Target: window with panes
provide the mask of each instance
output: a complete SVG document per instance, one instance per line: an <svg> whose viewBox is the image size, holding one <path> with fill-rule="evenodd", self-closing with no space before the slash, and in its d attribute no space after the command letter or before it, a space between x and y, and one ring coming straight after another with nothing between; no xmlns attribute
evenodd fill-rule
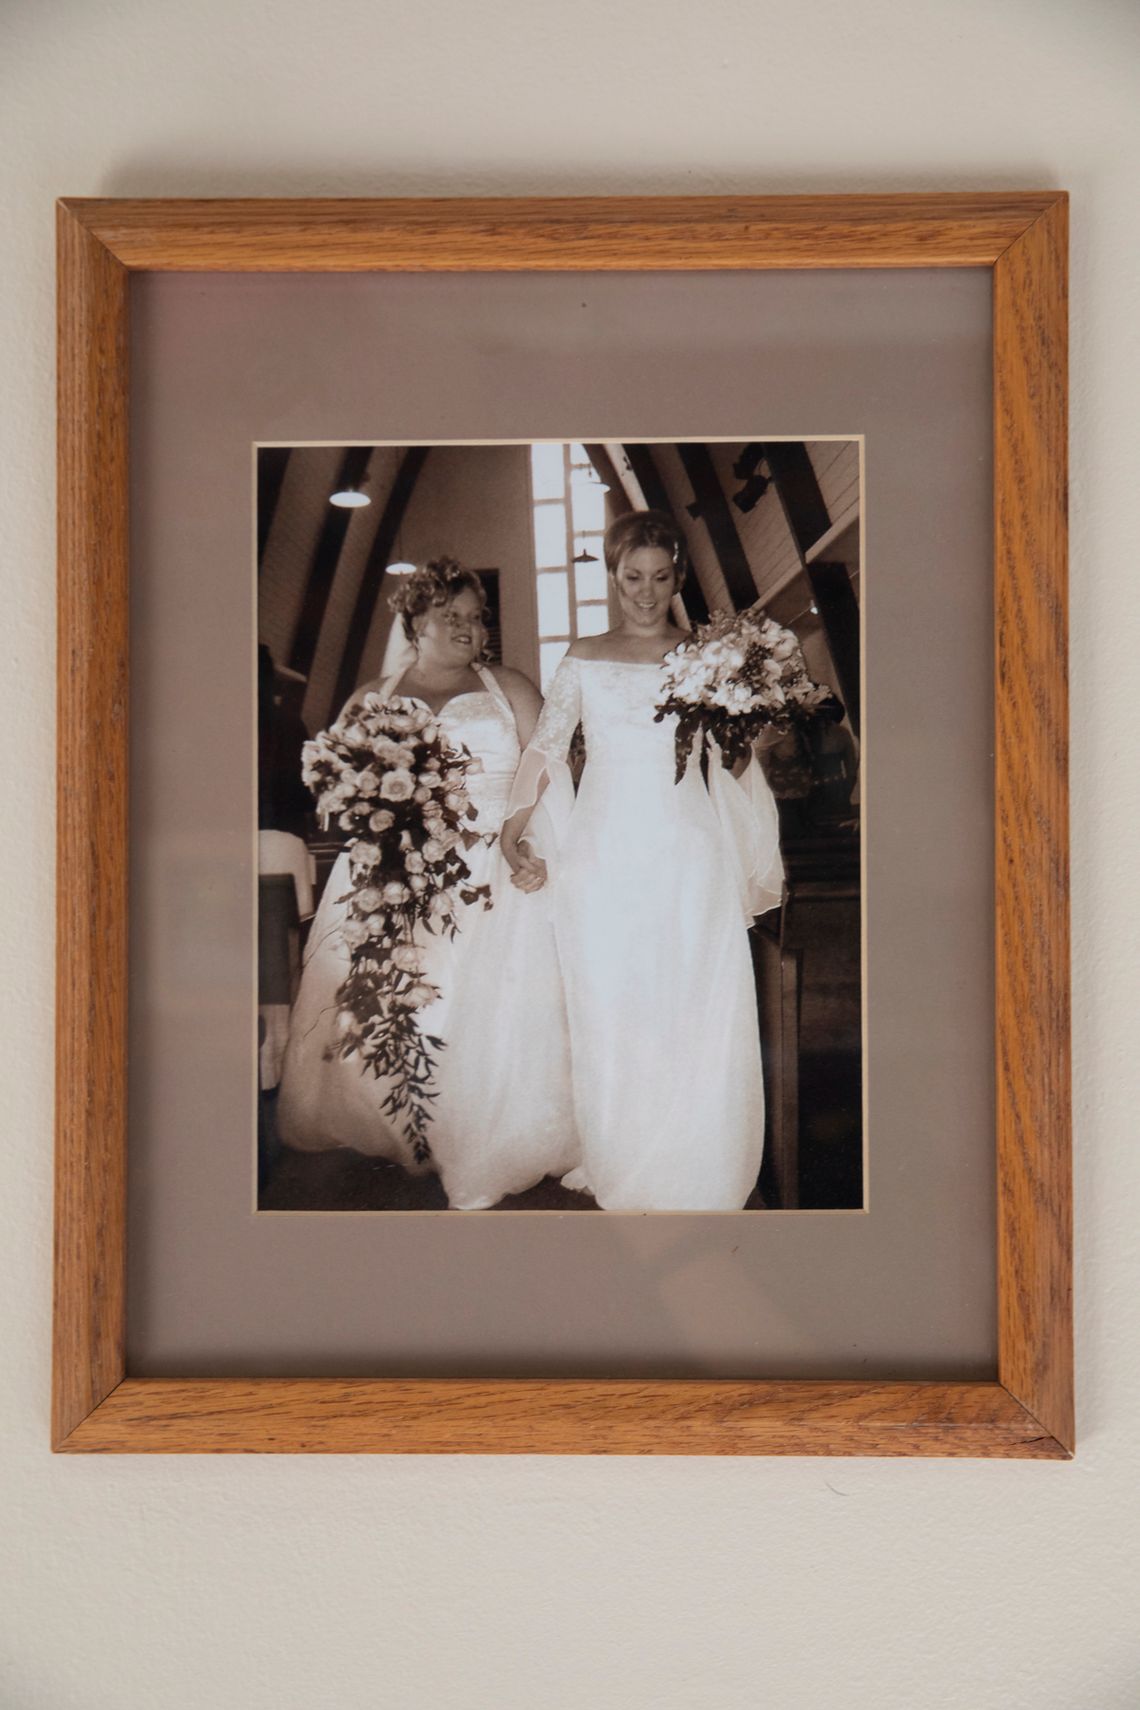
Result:
<svg viewBox="0 0 1140 1710"><path fill-rule="evenodd" d="M541 686L545 694L559 662L573 638L603 633L609 626L608 587L602 548L606 519L606 488L581 443L536 443L531 446L531 471Z"/></svg>

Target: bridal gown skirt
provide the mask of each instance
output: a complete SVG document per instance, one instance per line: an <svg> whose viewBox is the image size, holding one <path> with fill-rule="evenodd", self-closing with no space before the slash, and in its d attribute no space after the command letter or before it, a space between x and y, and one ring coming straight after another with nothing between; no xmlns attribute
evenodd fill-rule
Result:
<svg viewBox="0 0 1140 1710"><path fill-rule="evenodd" d="M567 1186L591 1192L602 1209L629 1211L741 1210L757 1184L764 1138L764 1096L757 1002L748 930L752 916L779 903L782 874L775 803L754 761L740 780L713 764L707 784L694 757L679 784L675 780L674 719L654 720L662 676L658 666L569 657L561 663L516 783L515 802L537 797L539 777L548 779L547 806L558 832L549 890L569 1022L575 1113L583 1163L565 1178ZM585 737L586 763L575 799L564 761L571 735L579 721Z"/></svg>
<svg viewBox="0 0 1140 1710"><path fill-rule="evenodd" d="M555 916L571 1034L575 1103L584 1163L567 1185L586 1187L605 1210L740 1210L757 1183L764 1137L764 1097L755 983L747 932L722 834L698 769L674 786L671 774L587 766L564 847L555 891Z"/></svg>
<svg viewBox="0 0 1140 1710"><path fill-rule="evenodd" d="M480 844L466 854L474 885L490 884L494 906L460 905L456 938L417 930L426 978L442 995L417 1014L421 1031L445 1041L436 1058L428 1138L433 1157L425 1167L438 1171L452 1207L479 1210L574 1166L580 1155L574 1134L565 1014L549 907L511 887L508 867L495 844ZM388 1086L357 1058L330 1055L336 1035L336 994L350 967L343 934L349 878L347 853L341 854L332 870L309 935L300 990L292 1015L278 1105L278 1128L285 1144L304 1151L346 1147L417 1169L399 1119L390 1120L381 1109ZM476 830L498 830L518 755L513 715L490 694L461 696L443 712L450 737L484 759L484 772L469 781L479 813Z"/></svg>

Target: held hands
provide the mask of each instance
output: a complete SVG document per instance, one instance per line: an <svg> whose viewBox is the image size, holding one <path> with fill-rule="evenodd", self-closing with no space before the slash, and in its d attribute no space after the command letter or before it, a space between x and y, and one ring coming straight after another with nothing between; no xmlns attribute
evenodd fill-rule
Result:
<svg viewBox="0 0 1140 1710"><path fill-rule="evenodd" d="M502 852L512 870L511 884L528 894L542 889L547 879L546 863L534 854L529 844L523 840L515 842L505 836L501 841Z"/></svg>

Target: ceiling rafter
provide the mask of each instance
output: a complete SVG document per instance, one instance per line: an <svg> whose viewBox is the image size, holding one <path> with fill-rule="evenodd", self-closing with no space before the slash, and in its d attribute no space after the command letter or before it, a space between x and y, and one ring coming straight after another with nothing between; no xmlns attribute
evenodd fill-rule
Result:
<svg viewBox="0 0 1140 1710"><path fill-rule="evenodd" d="M649 507L661 511L670 517L683 540L686 530L674 510L666 487L652 455L652 448L646 444L626 443L621 446ZM706 596L696 573L695 565L690 565L693 573L687 576L681 590L682 600L691 625L708 622L709 612Z"/></svg>
<svg viewBox="0 0 1140 1710"><path fill-rule="evenodd" d="M810 550L831 531L831 518L806 446L800 442L768 442L763 451L805 575L809 583L837 678L837 687L856 737L861 729L860 641L858 603L846 564L826 561L809 561Z"/></svg>
<svg viewBox="0 0 1140 1710"><path fill-rule="evenodd" d="M317 649L320 633L351 517L351 510L329 505L326 510L313 552L301 607L295 628L288 661L288 667L308 679ZM366 476L373 449L369 446L352 446L343 452L334 491L359 486Z"/></svg>
<svg viewBox="0 0 1140 1710"><path fill-rule="evenodd" d="M364 652L383 582L400 529L416 484L429 454L430 447L409 447L405 452L393 481L358 587L329 714L330 721L335 718L358 685Z"/></svg>
<svg viewBox="0 0 1140 1710"><path fill-rule="evenodd" d="M676 448L693 491L697 515L707 528L733 607L738 611L754 605L758 597L758 590L749 559L742 544L724 492L707 446L703 444L678 444Z"/></svg>

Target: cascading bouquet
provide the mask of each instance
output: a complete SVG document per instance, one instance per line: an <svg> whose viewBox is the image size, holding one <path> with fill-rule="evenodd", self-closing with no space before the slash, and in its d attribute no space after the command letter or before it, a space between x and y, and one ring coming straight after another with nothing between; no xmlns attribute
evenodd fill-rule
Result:
<svg viewBox="0 0 1140 1710"><path fill-rule="evenodd" d="M394 1121L403 1114L404 1132L417 1163L432 1157L427 1135L432 1073L443 1040L421 1033L415 1016L441 994L425 977L423 946L414 940L417 927L454 937L457 931L456 900L491 907L489 886L475 886L461 851L485 840L468 825L477 816L466 787L467 774L481 770L481 762L444 742L437 719L418 702L369 693L303 748L303 780L316 798L321 825L335 824L347 833L351 882L342 932L350 952L350 971L338 991L337 1042L328 1049L331 1056L359 1055L375 1075L391 1081L382 1109Z"/></svg>
<svg viewBox="0 0 1140 1710"><path fill-rule="evenodd" d="M730 766L749 755L760 732L768 728L783 733L838 709L839 704L829 687L812 682L796 635L754 609L733 615L717 614L709 623L697 627L665 657L664 694L655 711L655 721L676 715L676 782L684 776L695 741L703 764L712 740L720 747L723 764Z"/></svg>

